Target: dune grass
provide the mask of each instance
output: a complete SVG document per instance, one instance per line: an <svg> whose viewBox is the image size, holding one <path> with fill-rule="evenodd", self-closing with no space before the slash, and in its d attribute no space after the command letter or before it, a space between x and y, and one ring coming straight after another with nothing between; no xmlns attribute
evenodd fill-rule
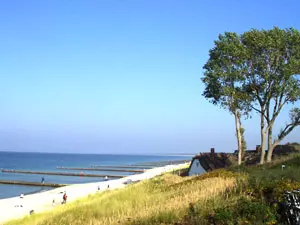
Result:
<svg viewBox="0 0 300 225"><path fill-rule="evenodd" d="M205 203L213 199L216 201L220 195L224 194L226 190L236 187L236 178L232 177L223 178L221 177L213 177L208 179L200 180L195 178L183 178L176 175L168 174L163 176L131 185L125 189L110 191L94 195L76 202L61 206L50 212L35 215L7 223L7 225L17 224L20 225L36 225L40 224L51 225L55 224L58 225L69 224L76 225L89 224L98 225L103 224L107 225L112 224L149 224L172 223L178 221L183 217L190 205L199 202Z"/></svg>
<svg viewBox="0 0 300 225"><path fill-rule="evenodd" d="M295 153L297 154L292 154L278 158L269 163L267 163L263 165L241 166L235 166L228 169L235 172L243 173L246 173L251 177L261 180L261 181L266 180L278 180L287 179L294 180L300 182L300 153ZM284 168L282 168L282 165L284 165Z"/></svg>
<svg viewBox="0 0 300 225"><path fill-rule="evenodd" d="M51 211L7 223L9 225L17 224L22 225L61 225L66 224L79 225L83 224L90 225L133 224L137 225L164 224L188 225L207 224L227 225L234 224L243 225L248 224L259 225L266 224L270 225L283 224L283 219L275 206L270 203L274 200L282 200L281 196L284 191L300 188L300 154L295 154L276 160L271 163L261 166L242 166L216 170L199 176L189 177L181 177L174 174L166 174L153 179L130 185L127 188L99 193L66 205L60 206ZM286 166L283 170L281 164Z"/></svg>

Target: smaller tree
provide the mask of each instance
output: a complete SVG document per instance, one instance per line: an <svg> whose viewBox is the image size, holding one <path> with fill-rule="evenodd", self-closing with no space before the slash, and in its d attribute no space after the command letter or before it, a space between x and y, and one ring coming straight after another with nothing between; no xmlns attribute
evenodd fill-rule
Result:
<svg viewBox="0 0 300 225"><path fill-rule="evenodd" d="M240 129L241 136L242 150L241 148L242 152L241 155L242 153L242 158L243 158L247 149L247 145L244 134L245 132L245 130L241 125ZM241 124L241 122L239 123Z"/></svg>
<svg viewBox="0 0 300 225"><path fill-rule="evenodd" d="M238 164L240 165L242 161L242 153L243 145L242 136L243 129L241 123L241 116L248 113L249 109L247 101L248 97L242 89L245 69L243 61L245 54L245 52L239 37L236 33L227 32L223 35L219 35L219 39L215 43L215 47L209 51L209 59L203 67L205 71L202 80L206 87L202 94L214 104L219 105L227 110L234 115L235 121L237 142L238 144Z"/></svg>

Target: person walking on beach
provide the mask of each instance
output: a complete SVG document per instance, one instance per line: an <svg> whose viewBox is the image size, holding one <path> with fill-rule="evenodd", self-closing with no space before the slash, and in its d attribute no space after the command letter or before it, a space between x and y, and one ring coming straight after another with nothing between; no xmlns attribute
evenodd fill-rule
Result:
<svg viewBox="0 0 300 225"><path fill-rule="evenodd" d="M62 204L66 204L67 200L67 198L66 191L63 196L63 200Z"/></svg>
<svg viewBox="0 0 300 225"><path fill-rule="evenodd" d="M44 184L45 180L44 176L43 178L42 176L41 183Z"/></svg>
<svg viewBox="0 0 300 225"><path fill-rule="evenodd" d="M23 207L23 203L24 195L25 194L21 193L20 198L20 202L19 207Z"/></svg>

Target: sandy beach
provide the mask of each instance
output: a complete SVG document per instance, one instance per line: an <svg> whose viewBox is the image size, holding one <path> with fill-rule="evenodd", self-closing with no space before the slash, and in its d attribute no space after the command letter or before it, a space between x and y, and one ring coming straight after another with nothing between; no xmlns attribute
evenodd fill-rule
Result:
<svg viewBox="0 0 300 225"><path fill-rule="evenodd" d="M115 180L104 181L91 183L81 184L77 184L69 185L65 187L58 188L48 191L29 195L25 195L24 198L20 198L20 196L0 200L0 225L4 224L3 223L13 219L17 219L30 214L30 210L34 210L34 213L39 213L48 210L50 210L59 205L61 205L63 194L66 191L68 198L68 202L74 201L80 198L88 196L90 194L94 194L100 191L104 191L108 189L111 190L119 188L123 188L126 186L124 183L129 180L134 182L152 178L163 173L172 171L172 170L180 168L188 164L180 164L176 165L168 165L163 167L159 167L147 170L141 174L137 174ZM97 190L99 186L100 190Z"/></svg>

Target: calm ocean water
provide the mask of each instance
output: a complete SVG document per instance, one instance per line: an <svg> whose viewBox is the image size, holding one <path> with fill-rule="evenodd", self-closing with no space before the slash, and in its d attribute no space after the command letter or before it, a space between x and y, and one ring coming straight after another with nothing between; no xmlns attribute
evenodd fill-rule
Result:
<svg viewBox="0 0 300 225"><path fill-rule="evenodd" d="M41 153L31 153L9 152L0 152L0 168L3 169L27 170L38 171L71 172L77 173L81 171L65 171L56 169L57 166L72 167L90 167L94 165L124 165L148 162L154 162L170 160L188 160L192 157L182 156L159 156L137 155L120 155L98 154L75 154ZM31 174L24 174L4 173L0 172L0 180L16 180L37 182L41 182L42 177L44 177L46 183L60 183L64 184L83 183L102 181L102 178L88 177L66 176L41 175ZM0 199L21 195L19 194L23 193L27 194L29 193L41 191L49 189L44 187L35 187L19 185L8 185L0 184ZM122 175L128 175L133 173L101 171L83 171L86 173L113 174Z"/></svg>

